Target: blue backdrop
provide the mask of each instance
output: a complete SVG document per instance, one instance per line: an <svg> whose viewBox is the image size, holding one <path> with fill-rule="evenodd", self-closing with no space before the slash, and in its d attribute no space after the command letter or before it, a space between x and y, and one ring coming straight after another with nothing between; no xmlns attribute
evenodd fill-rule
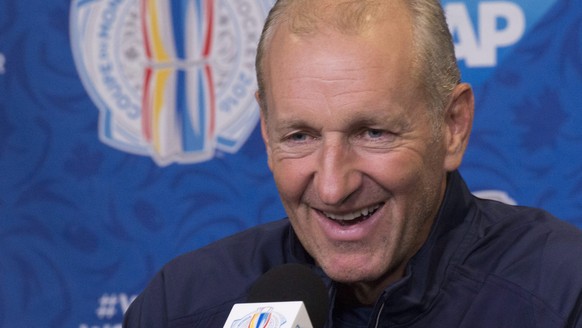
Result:
<svg viewBox="0 0 582 328"><path fill-rule="evenodd" d="M119 327L123 311L163 264L175 256L245 228L284 216L266 161L265 151L257 127L257 106L252 102L254 46L271 1L249 0L72 0L0 0L0 327ZM473 84L477 99L474 132L461 170L474 193L508 202L545 208L565 220L582 227L582 12L582 1L546 0L480 1L444 1L464 80Z"/></svg>

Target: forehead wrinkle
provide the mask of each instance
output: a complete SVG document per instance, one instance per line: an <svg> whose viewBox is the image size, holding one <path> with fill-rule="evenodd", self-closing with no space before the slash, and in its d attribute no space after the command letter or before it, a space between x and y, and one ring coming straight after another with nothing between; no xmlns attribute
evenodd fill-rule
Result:
<svg viewBox="0 0 582 328"><path fill-rule="evenodd" d="M326 129L340 131L348 131L352 129L366 127L382 129L386 128L390 129L395 128L401 131L409 131L413 124L408 116L402 113L408 109L398 106L390 105L390 108L382 105L384 109L379 112L377 107L367 107L355 106L351 109L337 113L329 108L312 108L307 111L316 114L325 111L328 115L332 115L332 120L324 119L316 121L312 121L309 116L305 116L306 112L302 112L302 116L292 115L279 117L276 122L276 130L283 130L300 129L307 128L322 131ZM347 115L349 111L351 114Z"/></svg>
<svg viewBox="0 0 582 328"><path fill-rule="evenodd" d="M326 99L343 96L374 93L377 92L383 92L376 87L370 88L370 86L365 84L365 78L351 76L339 75L338 77L318 76L304 76L288 79L288 82L297 85L303 83L316 82L320 83L324 94L322 94L314 89L308 94L320 95L325 95ZM296 97L285 97L288 99L300 99ZM364 85L358 86L358 82L364 83ZM358 100L354 100L355 103Z"/></svg>
<svg viewBox="0 0 582 328"><path fill-rule="evenodd" d="M300 117L292 117L288 118L284 118L279 120L278 119L275 125L275 132L281 134L285 134L291 131L299 129L305 129L307 128L314 129L314 127L309 125L305 119Z"/></svg>

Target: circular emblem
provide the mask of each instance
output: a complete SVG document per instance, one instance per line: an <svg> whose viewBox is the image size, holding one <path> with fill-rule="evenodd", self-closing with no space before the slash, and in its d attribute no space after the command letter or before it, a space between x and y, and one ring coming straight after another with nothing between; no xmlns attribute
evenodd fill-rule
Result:
<svg viewBox="0 0 582 328"><path fill-rule="evenodd" d="M107 145L129 153L151 156L160 167L172 163L195 163L211 159L217 150L234 153L242 146L258 122L259 112L254 100L256 81L254 66L256 48L264 19L272 1L240 0L180 0L174 1L152 0L72 0L70 28L73 54L83 84L99 110L99 137Z"/></svg>
<svg viewBox="0 0 582 328"><path fill-rule="evenodd" d="M279 328L287 321L279 312L274 312L272 307L263 307L256 310L256 311L245 316L244 318L234 321L231 327L232 328Z"/></svg>

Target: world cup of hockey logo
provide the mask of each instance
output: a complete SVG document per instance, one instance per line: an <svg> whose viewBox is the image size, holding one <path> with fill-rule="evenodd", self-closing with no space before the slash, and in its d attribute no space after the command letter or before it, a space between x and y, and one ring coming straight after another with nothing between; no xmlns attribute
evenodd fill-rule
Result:
<svg viewBox="0 0 582 328"><path fill-rule="evenodd" d="M258 309L253 313L249 314L243 318L239 320L234 321L231 328L280 328L286 321L284 317L280 313L274 312L272 307L263 307Z"/></svg>
<svg viewBox="0 0 582 328"><path fill-rule="evenodd" d="M123 151L152 157L158 165L174 163L193 163L212 159L217 150L234 153L242 146L258 122L258 108L254 101L255 84L254 59L262 22L273 0L73 0L71 10L71 38L75 61L83 83L99 110L99 136L104 143Z"/></svg>

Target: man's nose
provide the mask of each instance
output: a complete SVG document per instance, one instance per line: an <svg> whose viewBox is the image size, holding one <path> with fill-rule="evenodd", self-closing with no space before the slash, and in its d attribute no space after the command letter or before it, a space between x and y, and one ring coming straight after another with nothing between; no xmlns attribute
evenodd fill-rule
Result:
<svg viewBox="0 0 582 328"><path fill-rule="evenodd" d="M351 195L357 191L361 184L362 178L361 174L356 166L359 160L356 154L347 142L339 138L331 140L325 140L320 153L318 169L315 175L315 187L319 198L324 204L332 206L342 205Z"/></svg>

